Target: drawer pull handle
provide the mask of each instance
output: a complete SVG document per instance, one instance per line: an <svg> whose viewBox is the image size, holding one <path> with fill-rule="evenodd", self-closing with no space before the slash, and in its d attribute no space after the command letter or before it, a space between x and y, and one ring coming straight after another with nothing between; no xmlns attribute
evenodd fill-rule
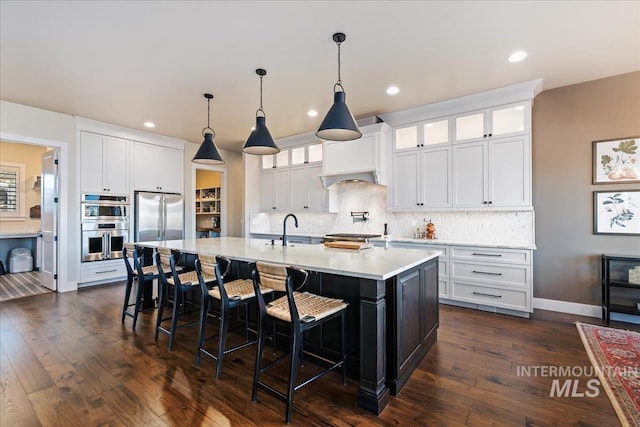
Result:
<svg viewBox="0 0 640 427"><path fill-rule="evenodd" d="M483 296L498 298L502 298L502 296L500 295L496 295L484 293L477 292L473 291L473 293L474 295Z"/></svg>
<svg viewBox="0 0 640 427"><path fill-rule="evenodd" d="M497 257L502 257L502 254L493 254L479 253L475 253L475 252L471 254L475 256Z"/></svg>
<svg viewBox="0 0 640 427"><path fill-rule="evenodd" d="M472 271L473 273L489 275L501 276L503 274L501 273L490 272L478 271L474 270Z"/></svg>
<svg viewBox="0 0 640 427"><path fill-rule="evenodd" d="M118 270L116 269L112 269L114 270L97 271L96 274L102 274L106 273L115 272Z"/></svg>

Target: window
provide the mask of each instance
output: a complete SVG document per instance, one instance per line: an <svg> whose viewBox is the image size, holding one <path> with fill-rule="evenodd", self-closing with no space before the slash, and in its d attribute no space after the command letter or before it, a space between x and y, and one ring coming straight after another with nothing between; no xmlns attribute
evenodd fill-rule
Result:
<svg viewBox="0 0 640 427"><path fill-rule="evenodd" d="M16 163L0 162L0 218L5 219L24 219L24 203L25 189L24 185L25 165Z"/></svg>

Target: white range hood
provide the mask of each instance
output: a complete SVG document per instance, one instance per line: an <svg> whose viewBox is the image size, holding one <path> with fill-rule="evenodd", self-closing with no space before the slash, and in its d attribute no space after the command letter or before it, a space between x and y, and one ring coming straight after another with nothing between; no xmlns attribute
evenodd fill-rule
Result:
<svg viewBox="0 0 640 427"><path fill-rule="evenodd" d="M325 189L339 182L362 181L383 185L387 185L387 153L391 132L391 128L384 123L378 123L361 127L363 137L350 141L323 141L323 172L320 178Z"/></svg>

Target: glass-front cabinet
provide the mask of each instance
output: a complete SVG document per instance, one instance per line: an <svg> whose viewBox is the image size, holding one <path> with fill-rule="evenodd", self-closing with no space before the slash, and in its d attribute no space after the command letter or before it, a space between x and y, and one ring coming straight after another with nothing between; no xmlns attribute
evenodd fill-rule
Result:
<svg viewBox="0 0 640 427"><path fill-rule="evenodd" d="M451 143L450 119L439 119L437 120L424 122L394 129L394 140L393 151L396 152L410 149L423 148L427 148L434 145L447 144Z"/></svg>
<svg viewBox="0 0 640 427"><path fill-rule="evenodd" d="M501 137L521 134L529 132L530 125L529 121L530 115L530 107L528 102L519 103L506 105L484 110L461 114L455 117L455 134L454 143L475 141L495 137Z"/></svg>

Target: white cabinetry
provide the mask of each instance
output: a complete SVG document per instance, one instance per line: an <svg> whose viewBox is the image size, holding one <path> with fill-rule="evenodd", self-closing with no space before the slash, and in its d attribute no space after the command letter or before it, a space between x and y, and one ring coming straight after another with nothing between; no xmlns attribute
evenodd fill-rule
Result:
<svg viewBox="0 0 640 427"><path fill-rule="evenodd" d="M108 193L129 194L129 147L130 141L123 139L82 131L80 147L80 187L82 193Z"/></svg>
<svg viewBox="0 0 640 427"><path fill-rule="evenodd" d="M168 147L138 142L134 142L133 184L134 191L144 191L165 192L183 194L183 151Z"/></svg>
<svg viewBox="0 0 640 427"><path fill-rule="evenodd" d="M265 211L286 210L290 210L290 185L289 168L275 168L262 172L261 189L261 209Z"/></svg>
<svg viewBox="0 0 640 427"><path fill-rule="evenodd" d="M439 281L439 298L449 298L449 291L450 287L449 278L449 267L450 263L449 258L450 247L443 245L431 245L419 243L391 242L390 246L392 247L429 250L438 251L442 252L438 259Z"/></svg>
<svg viewBox="0 0 640 427"><path fill-rule="evenodd" d="M467 142L492 138L524 134L529 133L530 125L530 102L521 102L468 113L461 114L456 116L454 125L455 133L454 141L457 143L462 142Z"/></svg>
<svg viewBox="0 0 640 427"><path fill-rule="evenodd" d="M290 174L291 208L294 211L327 211L329 207L328 204L328 191L324 189L319 177L322 172L322 164L307 165L291 167Z"/></svg>
<svg viewBox="0 0 640 427"><path fill-rule="evenodd" d="M458 301L519 311L532 312L532 271L531 250L460 247L453 246L451 252L450 300Z"/></svg>
<svg viewBox="0 0 640 427"><path fill-rule="evenodd" d="M529 134L514 137L495 139L477 142L453 145L453 206L461 208L494 207L526 207L531 205L531 163Z"/></svg>

